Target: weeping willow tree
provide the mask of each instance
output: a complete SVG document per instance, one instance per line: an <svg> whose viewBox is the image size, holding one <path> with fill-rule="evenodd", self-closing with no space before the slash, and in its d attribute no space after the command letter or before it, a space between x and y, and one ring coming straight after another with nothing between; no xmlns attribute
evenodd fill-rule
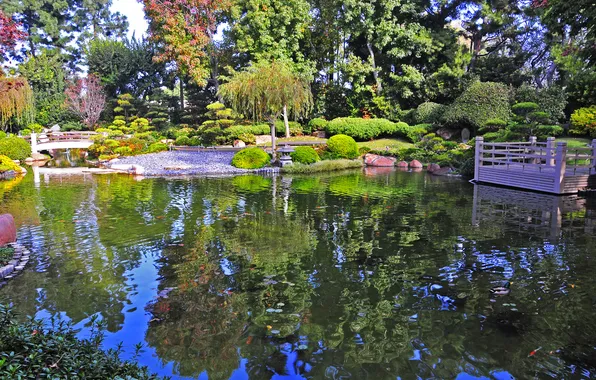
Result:
<svg viewBox="0 0 596 380"><path fill-rule="evenodd" d="M289 64L281 61L259 62L241 71L233 73L226 83L220 85L218 94L230 104L236 111L260 120L266 120L271 126L272 147L274 153L276 146L275 123L284 110L284 105L297 116L302 116L309 112L313 104L313 98L308 79L293 72Z"/></svg>
<svg viewBox="0 0 596 380"><path fill-rule="evenodd" d="M34 118L34 97L33 92L26 79L18 77L6 77L0 75L0 129L5 132L10 129L15 130L17 126L26 125L32 122Z"/></svg>

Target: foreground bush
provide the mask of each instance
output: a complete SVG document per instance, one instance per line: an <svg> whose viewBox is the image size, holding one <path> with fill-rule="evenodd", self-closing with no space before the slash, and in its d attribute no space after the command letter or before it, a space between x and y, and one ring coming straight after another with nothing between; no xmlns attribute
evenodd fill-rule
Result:
<svg viewBox="0 0 596 380"><path fill-rule="evenodd" d="M261 168L267 165L270 159L269 155L265 151L261 149L256 147L247 148L240 151L235 154L232 160L232 166L243 169L256 169Z"/></svg>
<svg viewBox="0 0 596 380"><path fill-rule="evenodd" d="M341 159L337 160L330 160L320 161L313 164L307 165L298 163L293 165L286 166L280 169L282 172L292 174L307 174L321 172L328 172L342 170L359 168L363 167L363 162L360 160L356 160Z"/></svg>
<svg viewBox="0 0 596 380"><path fill-rule="evenodd" d="M334 157L339 158L353 159L359 156L359 152L358 145L352 137L346 135L340 134L331 137L327 142L328 149Z"/></svg>
<svg viewBox="0 0 596 380"><path fill-rule="evenodd" d="M382 136L386 136L401 135L401 131L405 124L406 123L394 123L386 119L373 119L351 118L336 118L328 123L326 130L330 135L336 135L341 134L349 136L357 140L362 141L370 140Z"/></svg>
<svg viewBox="0 0 596 380"><path fill-rule="evenodd" d="M20 169L21 170L19 166L13 162L13 160L8 157L4 155L0 155L0 173L5 173L3 172L11 171L20 172Z"/></svg>
<svg viewBox="0 0 596 380"><path fill-rule="evenodd" d="M9 137L0 140L0 155L4 155L7 156L13 160L20 160L22 161L31 156L31 148L28 142L21 138L17 137Z"/></svg>
<svg viewBox="0 0 596 380"><path fill-rule="evenodd" d="M505 121L509 121L511 116L510 105L510 91L508 87L501 83L487 82L475 82L462 93L445 111L441 120L447 125L455 127L471 127L476 129L485 125L488 120L493 119L500 119Z"/></svg>
<svg viewBox="0 0 596 380"><path fill-rule="evenodd" d="M570 133L578 135L589 135L596 138L596 105L591 106L582 108L575 110L571 116L571 124Z"/></svg>
<svg viewBox="0 0 596 380"><path fill-rule="evenodd" d="M120 360L120 349L104 351L100 349L104 339L104 323L92 320L92 333L90 339L80 340L76 338L76 331L72 329L71 325L64 322L52 322L52 326L48 329L42 321L30 320L23 322L17 322L14 313L5 306L0 305L0 379L36 379L40 378L63 379L158 379L145 368L133 362Z"/></svg>
<svg viewBox="0 0 596 380"><path fill-rule="evenodd" d="M306 164L311 164L320 161L320 158L317 152L311 147L296 147L294 152L291 153L291 157L293 162L297 163Z"/></svg>

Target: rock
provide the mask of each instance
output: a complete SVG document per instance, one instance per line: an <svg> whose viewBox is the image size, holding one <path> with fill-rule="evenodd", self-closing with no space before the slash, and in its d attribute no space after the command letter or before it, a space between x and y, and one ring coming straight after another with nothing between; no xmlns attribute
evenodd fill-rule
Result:
<svg viewBox="0 0 596 380"><path fill-rule="evenodd" d="M59 125L57 124L56 124L50 128L50 132L59 132L61 129Z"/></svg>
<svg viewBox="0 0 596 380"><path fill-rule="evenodd" d="M409 165L410 168L419 169L423 168L423 166L418 160L414 160L410 162Z"/></svg>
<svg viewBox="0 0 596 380"><path fill-rule="evenodd" d="M46 155L38 153L32 153L31 157L33 161L47 161L51 158Z"/></svg>
<svg viewBox="0 0 596 380"><path fill-rule="evenodd" d="M10 243L16 242L16 228L13 216L9 214L0 215L0 247Z"/></svg>
<svg viewBox="0 0 596 380"><path fill-rule="evenodd" d="M246 145L244 141L240 140L236 140L233 142L233 146L236 148L242 148L246 147Z"/></svg>
<svg viewBox="0 0 596 380"><path fill-rule="evenodd" d="M0 174L0 179L10 179L16 176L17 173L15 172L16 171L11 170L1 173Z"/></svg>
<svg viewBox="0 0 596 380"><path fill-rule="evenodd" d="M446 140L451 139L451 137L460 132L460 130L458 129L451 129L445 128L441 128L436 131L436 135Z"/></svg>
<svg viewBox="0 0 596 380"><path fill-rule="evenodd" d="M452 171L453 170L449 167L443 167L431 173L434 175L441 176L450 174Z"/></svg>
<svg viewBox="0 0 596 380"><path fill-rule="evenodd" d="M22 271L24 269L24 265L19 265L15 267L15 270L18 271Z"/></svg>
<svg viewBox="0 0 596 380"><path fill-rule="evenodd" d="M131 166L131 170L130 168L129 173L136 175L144 175L145 173L145 169L143 166L135 164L134 164L132 165Z"/></svg>
<svg viewBox="0 0 596 380"><path fill-rule="evenodd" d="M384 175L389 174L395 171L395 167L376 167L368 166L364 168L364 174L367 176L371 176Z"/></svg>
<svg viewBox="0 0 596 380"><path fill-rule="evenodd" d="M433 173L442 168L437 164L436 163L432 163L427 166L427 170L429 173Z"/></svg>
<svg viewBox="0 0 596 380"><path fill-rule="evenodd" d="M394 167L395 165L396 159L392 157L388 157L372 154L371 155L370 153L365 155L364 159L365 163L368 166L379 167Z"/></svg>
<svg viewBox="0 0 596 380"><path fill-rule="evenodd" d="M35 161L32 157L29 157L25 159L26 164L27 163L31 163Z"/></svg>
<svg viewBox="0 0 596 380"><path fill-rule="evenodd" d="M263 145L269 143L271 143L271 136L269 135L257 135L255 136L256 140L256 144L259 145Z"/></svg>
<svg viewBox="0 0 596 380"><path fill-rule="evenodd" d="M397 167L402 168L407 168L409 166L407 162L405 161L400 161L397 163Z"/></svg>
<svg viewBox="0 0 596 380"><path fill-rule="evenodd" d="M120 160L119 158L115 158L111 160L107 163L111 165L117 164Z"/></svg>

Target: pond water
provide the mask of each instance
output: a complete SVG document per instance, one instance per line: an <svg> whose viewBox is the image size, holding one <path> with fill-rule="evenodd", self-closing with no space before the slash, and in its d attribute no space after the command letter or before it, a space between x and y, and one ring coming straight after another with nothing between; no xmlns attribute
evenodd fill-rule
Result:
<svg viewBox="0 0 596 380"><path fill-rule="evenodd" d="M277 177L243 176L226 178L146 179L140 181L124 176L86 176L52 177L34 184L32 175L13 182L0 182L0 211L14 214L20 241L32 250L32 259L26 271L0 289L0 302L12 302L19 313L45 319L54 314L73 322L83 338L88 335L89 318L98 317L107 322L106 348L123 342L125 359L133 354L136 343L144 344L138 360L154 372L176 378L225 379L364 379L589 378L596 376L596 275L596 214L593 200L574 197L561 198L470 184L462 180L433 177L420 173L387 171L344 173L312 177Z"/></svg>

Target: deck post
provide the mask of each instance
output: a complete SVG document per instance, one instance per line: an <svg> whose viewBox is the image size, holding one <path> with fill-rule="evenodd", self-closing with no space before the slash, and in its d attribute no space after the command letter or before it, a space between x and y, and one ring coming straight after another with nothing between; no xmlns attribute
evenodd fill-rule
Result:
<svg viewBox="0 0 596 380"><path fill-rule="evenodd" d="M596 174L596 139L593 139L591 144L592 150L592 155L591 166L589 174Z"/></svg>
<svg viewBox="0 0 596 380"><path fill-rule="evenodd" d="M567 142L558 142L556 147L555 162L554 183L554 187L553 192L557 194L561 194L561 188L564 180L566 168Z"/></svg>
<svg viewBox="0 0 596 380"><path fill-rule="evenodd" d="M34 132L32 132L30 136L31 140L31 147L32 153L38 153L37 148L37 134Z"/></svg>
<svg viewBox="0 0 596 380"><path fill-rule="evenodd" d="M479 173L481 162L484 139L482 136L477 136L475 140L476 141L475 152L475 156L474 177L474 181L477 182L479 181Z"/></svg>
<svg viewBox="0 0 596 380"><path fill-rule="evenodd" d="M546 144L547 149L546 156L547 156L546 161L546 165L550 167L551 167L555 165L554 160L555 138L556 137L548 137L547 140L547 146Z"/></svg>
<svg viewBox="0 0 596 380"><path fill-rule="evenodd" d="M530 144L530 148L528 149L527 154L534 154L536 150L537 137L535 136L530 136L529 139ZM533 158L534 159L530 159L529 163L535 164L536 162L537 164L537 159ZM526 161L525 159L524 162Z"/></svg>

